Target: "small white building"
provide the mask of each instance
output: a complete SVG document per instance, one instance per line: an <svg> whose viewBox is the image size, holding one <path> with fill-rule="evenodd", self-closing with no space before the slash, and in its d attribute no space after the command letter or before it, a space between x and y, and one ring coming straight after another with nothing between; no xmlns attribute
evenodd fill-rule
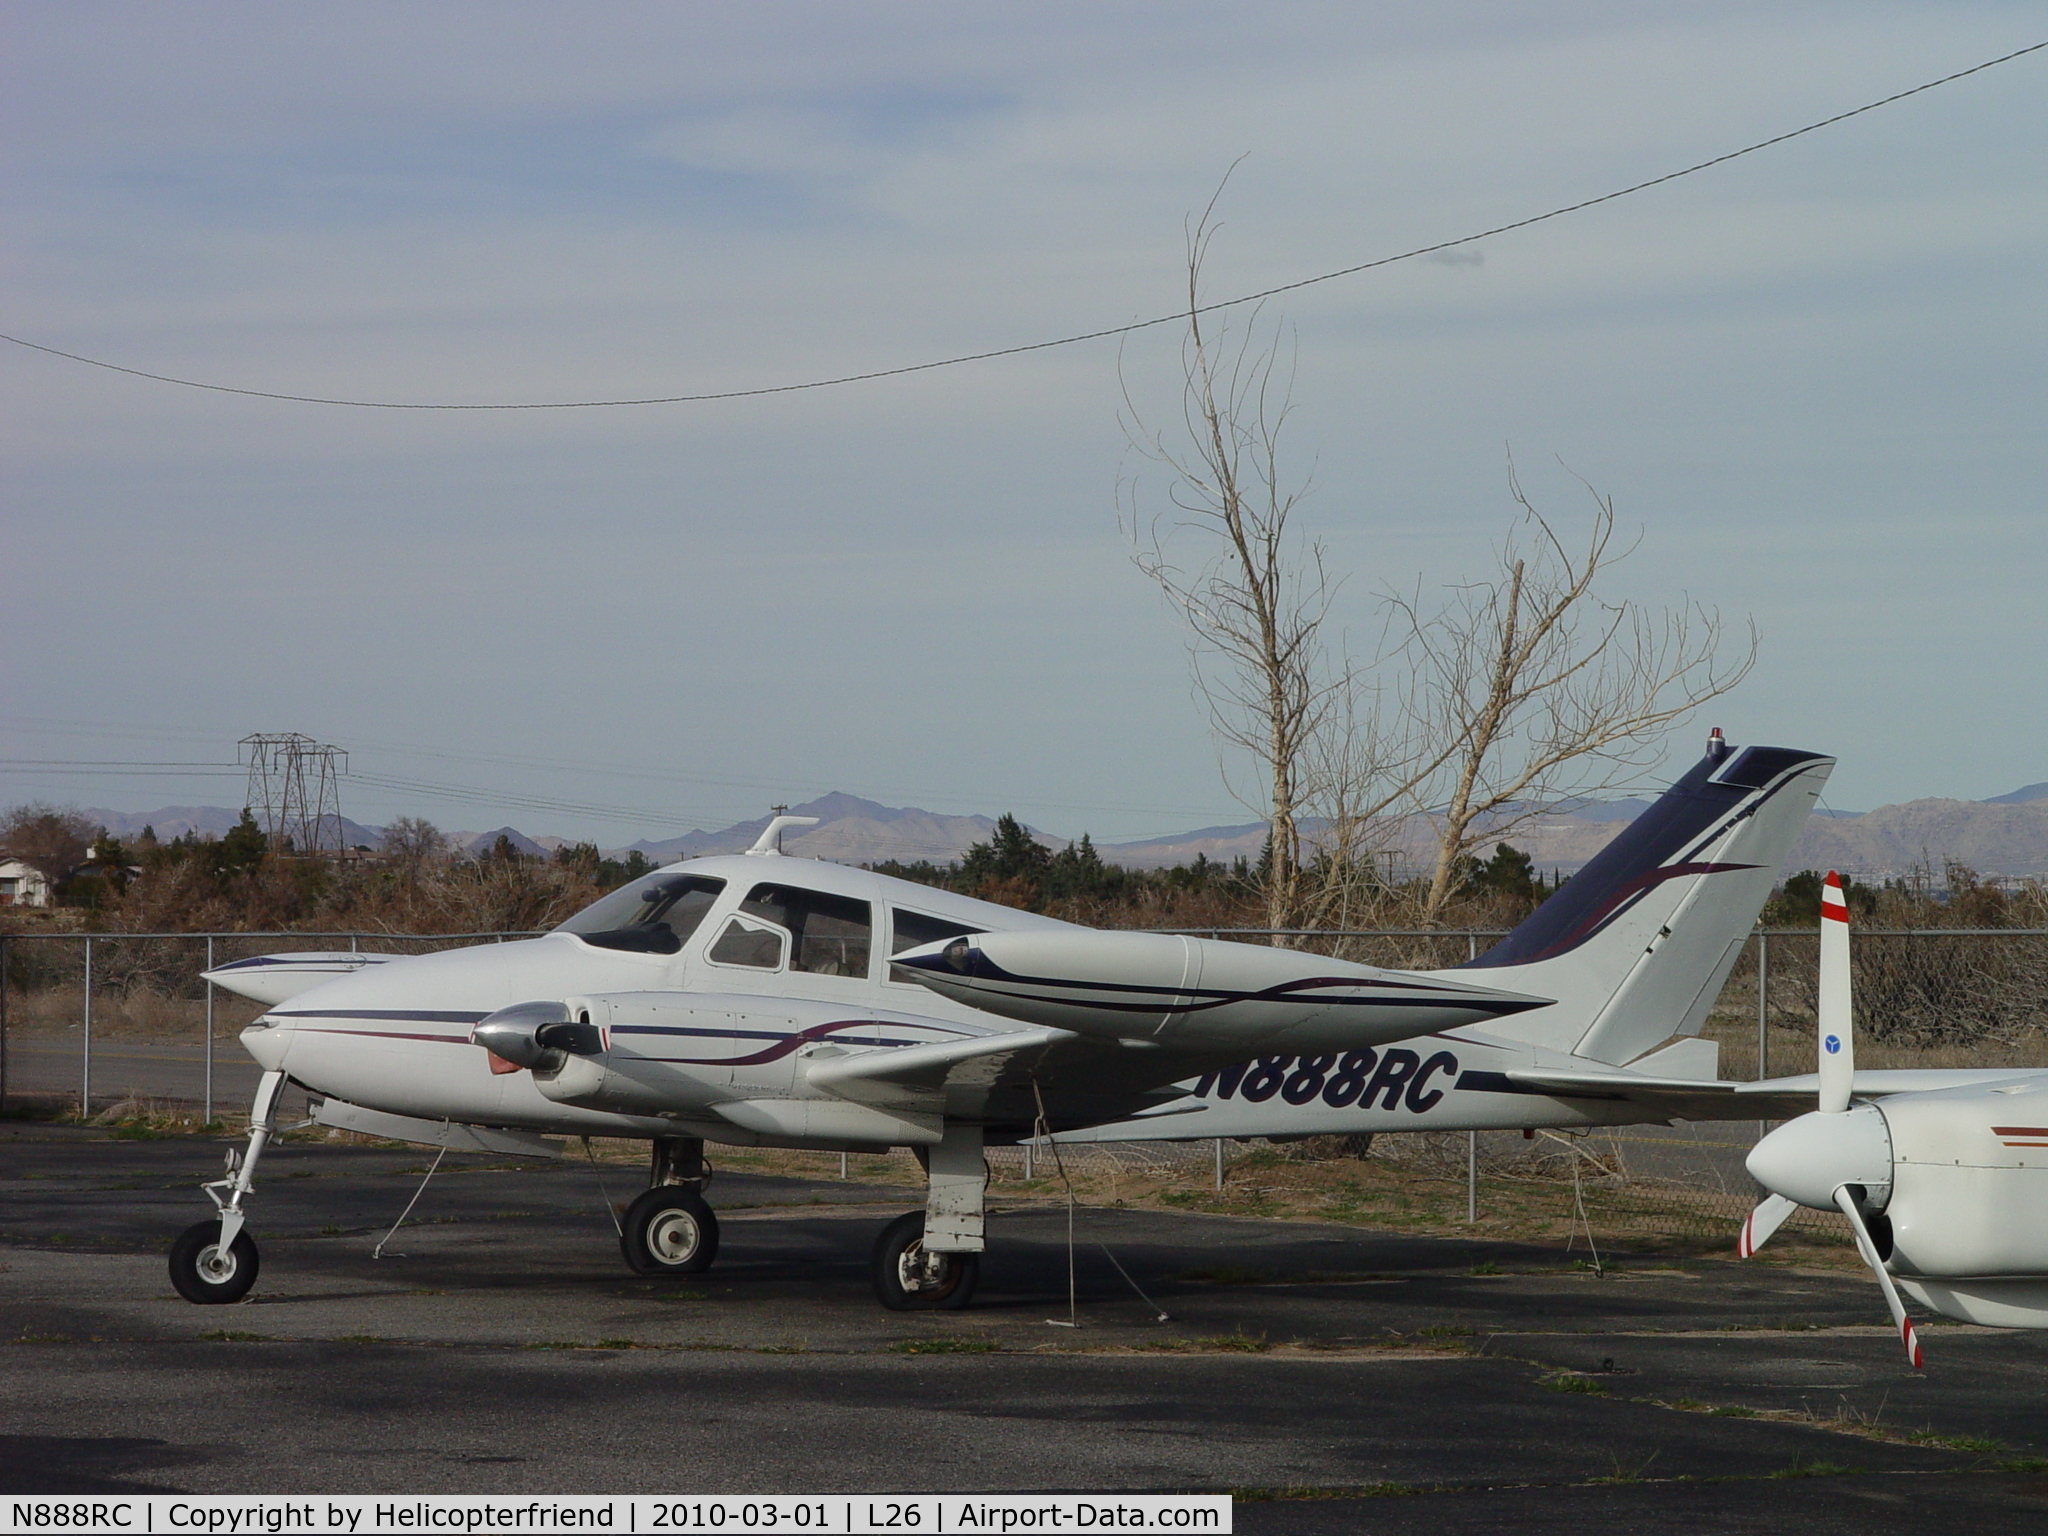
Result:
<svg viewBox="0 0 2048 1536"><path fill-rule="evenodd" d="M21 906L44 907L49 905L50 895L48 882L40 872L24 862L15 858L0 857L0 906Z"/></svg>

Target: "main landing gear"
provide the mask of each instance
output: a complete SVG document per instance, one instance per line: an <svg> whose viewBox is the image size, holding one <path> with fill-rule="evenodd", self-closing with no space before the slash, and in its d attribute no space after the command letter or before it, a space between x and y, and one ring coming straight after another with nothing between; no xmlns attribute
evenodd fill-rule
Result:
<svg viewBox="0 0 2048 1536"><path fill-rule="evenodd" d="M969 1304L979 1278L979 1254L935 1251L925 1243L927 1217L925 1212L910 1212L889 1223L874 1245L871 1262L872 1278L878 1300L885 1309L896 1311L961 1310Z"/></svg>
<svg viewBox="0 0 2048 1536"><path fill-rule="evenodd" d="M249 1138L246 1151L238 1156L232 1148L228 1153L226 1177L203 1186L219 1213L188 1228L173 1243L169 1257L169 1276L178 1293L190 1302L203 1305L232 1303L244 1297L255 1283L259 1268L258 1249L244 1226L243 1200L253 1186L254 1172L273 1129L276 1110L286 1079L282 1071L263 1072L251 1110Z"/></svg>
<svg viewBox="0 0 2048 1536"><path fill-rule="evenodd" d="M958 1310L967 1307L976 1288L984 1239L986 1177L981 1127L947 1124L938 1143L918 1151L929 1178L926 1210L900 1216L883 1230L872 1251L871 1272L878 1301L891 1311ZM169 1253L169 1276L178 1293L192 1304L209 1305L238 1302L253 1288L261 1261L242 1208L273 1126L286 1078L281 1071L263 1072L252 1107L247 1149L228 1152L226 1177L203 1186L218 1213L180 1233ZM640 1275L693 1275L709 1269L719 1248L719 1223L702 1194L709 1177L701 1138L674 1137L654 1141L649 1186L627 1209L621 1225L621 1247L627 1266Z"/></svg>
<svg viewBox="0 0 2048 1536"><path fill-rule="evenodd" d="M927 1210L902 1216L885 1227L873 1250L870 1269L877 1297L884 1308L894 1311L961 1310L969 1304L979 1279L979 1256L984 1248L986 1171L981 1127L947 1124L939 1144L918 1151L928 1175Z"/></svg>
<svg viewBox="0 0 2048 1536"><path fill-rule="evenodd" d="M621 1223L621 1248L628 1267L642 1275L694 1275L710 1268L719 1246L718 1220L701 1193L709 1178L703 1159L703 1141L697 1138L664 1138L653 1142L650 1187L630 1205Z"/></svg>

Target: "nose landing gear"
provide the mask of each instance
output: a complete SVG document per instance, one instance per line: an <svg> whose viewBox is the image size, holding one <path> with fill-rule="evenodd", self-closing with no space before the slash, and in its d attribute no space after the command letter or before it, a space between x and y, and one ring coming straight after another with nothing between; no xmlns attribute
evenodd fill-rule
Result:
<svg viewBox="0 0 2048 1536"><path fill-rule="evenodd" d="M247 1295L257 1277L260 1262L257 1247L244 1228L243 1200L252 1187L255 1169L272 1130L276 1110L286 1079L282 1071L263 1072L251 1109L249 1139L245 1154L228 1153L227 1177L202 1186L219 1213L186 1229L173 1243L169 1257L169 1275L175 1290L189 1302L202 1305L232 1303Z"/></svg>

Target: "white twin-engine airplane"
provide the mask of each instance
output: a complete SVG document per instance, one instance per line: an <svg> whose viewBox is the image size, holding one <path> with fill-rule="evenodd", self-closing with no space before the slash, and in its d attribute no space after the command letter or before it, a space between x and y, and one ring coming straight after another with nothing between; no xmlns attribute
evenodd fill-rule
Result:
<svg viewBox="0 0 2048 1536"><path fill-rule="evenodd" d="M1795 1113L1814 1103L1811 1084L1782 1083L1779 1101L1713 1080L1714 1048L1695 1036L1833 763L1799 749L1728 749L1715 731L1706 756L1530 918L1468 966L1406 973L1265 946L1082 927L854 869L779 855L780 817L748 854L688 860L632 882L541 938L413 957L322 954L262 956L209 971L209 980L271 1006L241 1037L262 1068L246 1149L207 1191L218 1209L173 1245L170 1275L187 1300L226 1303L247 1294L258 1268L244 1206L286 1082L316 1094L315 1123L440 1147L555 1156L548 1134L648 1138L651 1182L622 1219L625 1262L645 1275L701 1272L717 1253L718 1223L703 1198L705 1142L852 1152L911 1146L929 1174L926 1207L888 1225L874 1248L874 1287L890 1309L957 1309L971 1296L984 1243L985 1145L1073 1133L1199 1136L1450 1127L1561 1125ZM1232 1118L1247 1106L1291 1114L1284 1127Z"/></svg>
<svg viewBox="0 0 2048 1536"><path fill-rule="evenodd" d="M1919 1344L1899 1288L1937 1312L1968 1322L2015 1328L2048 1328L2048 1071L2021 1069L1912 1074L1930 1080L1851 1107L1852 1096L1881 1093L1904 1073L1857 1073L1854 1067L1848 911L1839 878L1831 872L1823 889L1818 1017L1818 1107L1765 1135L1746 1159L1749 1172L1769 1194L1743 1223L1738 1254L1750 1258L1799 1205L1841 1212L1848 1220L1860 1255L1880 1283L1911 1365L1923 1365Z"/></svg>

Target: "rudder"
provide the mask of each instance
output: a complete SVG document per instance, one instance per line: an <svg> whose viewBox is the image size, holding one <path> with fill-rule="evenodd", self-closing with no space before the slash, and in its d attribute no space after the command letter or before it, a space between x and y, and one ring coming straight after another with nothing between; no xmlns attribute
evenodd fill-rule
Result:
<svg viewBox="0 0 2048 1536"><path fill-rule="evenodd" d="M1487 969L1494 985L1557 999L1556 1004L1489 1025L1486 1032L1609 1063L1628 1062L1673 1036L1698 1034L1834 764L1834 759L1801 749L1754 746L1730 751L1716 735L1706 755L1554 895L1490 950L1456 970Z"/></svg>

